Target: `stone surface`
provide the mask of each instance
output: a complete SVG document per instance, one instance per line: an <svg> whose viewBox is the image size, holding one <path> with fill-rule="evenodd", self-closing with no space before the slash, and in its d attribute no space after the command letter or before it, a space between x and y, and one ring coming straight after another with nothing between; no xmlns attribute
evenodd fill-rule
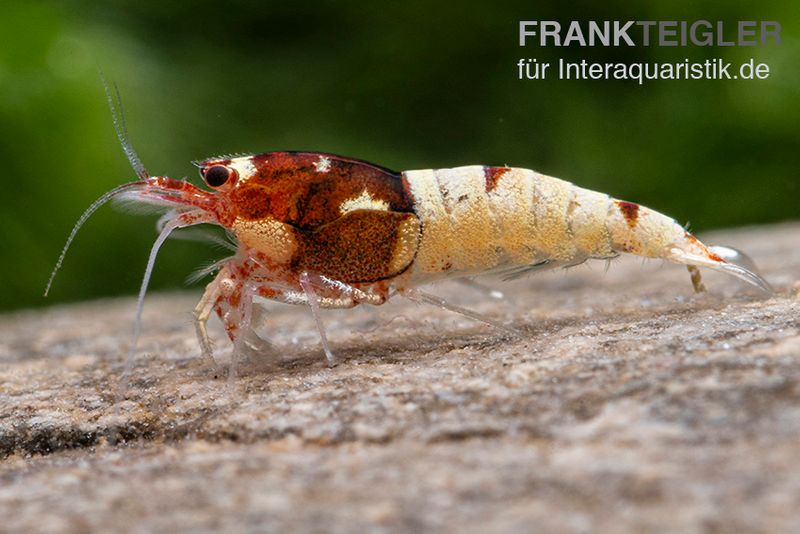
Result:
<svg viewBox="0 0 800 534"><path fill-rule="evenodd" d="M501 301L473 288L448 283L429 290L525 332L520 339L440 309L397 300L382 307L326 312L323 317L341 365L327 368L307 309L270 303L265 307L262 331L274 342L274 350L240 363L235 383L219 376L199 357L190 316L197 294L152 295L146 301L142 336L123 401L117 402L136 305L131 299L108 300L11 314L0 319L0 530L106 530L128 525L131 530L214 529L364 530L553 530L557 531L726 530L798 531L800 517L800 224L788 224L707 235L707 241L741 247L755 259L777 293L768 299L730 277L704 272L709 294L694 296L685 268L621 257L606 274L603 262L493 286L507 294ZM218 327L213 330L221 361L231 350Z"/></svg>

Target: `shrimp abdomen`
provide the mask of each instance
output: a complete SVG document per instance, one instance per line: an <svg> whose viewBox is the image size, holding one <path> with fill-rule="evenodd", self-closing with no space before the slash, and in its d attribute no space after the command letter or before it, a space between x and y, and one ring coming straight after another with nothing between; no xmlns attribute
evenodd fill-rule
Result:
<svg viewBox="0 0 800 534"><path fill-rule="evenodd" d="M610 258L622 252L695 266L709 267L735 275L761 288L769 287L760 277L751 271L729 263L689 233L673 219L656 211L634 203L615 199L605 194L578 187L569 182L525 169L505 167L466 166L449 169L407 171L402 174L405 190L412 198L415 211L421 223L421 237L413 267L414 277L421 282L445 276L464 276L534 265L546 262L571 266L590 258Z"/></svg>

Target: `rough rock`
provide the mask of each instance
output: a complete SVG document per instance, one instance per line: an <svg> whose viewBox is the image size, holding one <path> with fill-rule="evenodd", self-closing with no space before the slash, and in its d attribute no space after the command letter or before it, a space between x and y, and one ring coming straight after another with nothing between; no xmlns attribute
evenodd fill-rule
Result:
<svg viewBox="0 0 800 534"><path fill-rule="evenodd" d="M274 346L239 363L233 382L199 358L190 315L197 293L152 295L146 301L142 336L126 389L121 387L136 306L130 297L6 314L0 322L0 530L27 531L222 529L315 531L410 530L687 531L798 531L800 520L800 224L788 224L711 234L706 240L747 250L777 291L770 298L726 276L704 272L708 294L694 295L685 268L621 257L606 273L603 262L491 286L506 293L500 300L484 290L448 283L429 290L522 331L519 338L443 310L399 300L384 306L325 312L324 321L340 364L330 369L325 363L308 310L269 302L260 331ZM231 348L218 327L212 330L222 368Z"/></svg>

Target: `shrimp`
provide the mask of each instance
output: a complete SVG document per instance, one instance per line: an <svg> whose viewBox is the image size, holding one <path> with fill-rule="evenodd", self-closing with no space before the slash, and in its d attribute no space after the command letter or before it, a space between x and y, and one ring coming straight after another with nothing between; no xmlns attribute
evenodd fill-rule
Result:
<svg viewBox="0 0 800 534"><path fill-rule="evenodd" d="M243 350L252 332L253 302L259 298L310 306L330 365L335 363L318 310L325 308L348 308L361 304L381 305L395 294L440 306L502 328L501 324L421 291L418 287L445 279L470 277L489 273L511 278L542 269L572 266L593 258L610 259L622 253L661 259L689 266L695 291L703 290L698 267L725 272L768 292L769 284L754 271L745 256L730 248L706 246L672 219L656 211L526 169L475 165L446 169L397 172L360 160L318 152L271 152L249 156L212 158L197 164L206 189L164 176L149 176L125 137L124 121L115 120L116 129L139 179L113 189L93 204L76 223L53 272L53 277L78 229L100 205L112 198L166 210L159 224L161 232L151 252L140 292L134 343L138 335L143 298L158 250L174 229L209 223L223 227L236 243L234 255L215 264L217 272L194 310L196 333L204 357L214 361L206 324L213 313L219 317L236 352Z"/></svg>

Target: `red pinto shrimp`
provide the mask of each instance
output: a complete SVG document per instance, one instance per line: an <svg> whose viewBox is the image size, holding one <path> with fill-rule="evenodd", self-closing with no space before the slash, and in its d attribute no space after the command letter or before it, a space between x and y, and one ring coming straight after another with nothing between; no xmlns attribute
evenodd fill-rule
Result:
<svg viewBox="0 0 800 534"><path fill-rule="evenodd" d="M134 344L138 333L142 302L156 253L173 229L205 223L220 225L236 240L236 255L217 264L218 271L194 311L197 337L204 357L214 361L206 324L212 314L217 314L234 346L234 354L248 347L255 297L310 306L329 363L336 363L318 310L330 308L348 308L361 304L379 305L395 295L442 307L513 333L517 331L418 289L421 285L450 278L465 278L490 273L512 278L537 270L575 265L594 258L607 259L626 253L688 265L695 291L703 291L698 266L731 274L767 292L770 288L744 256L731 248L706 246L672 219L653 210L526 169L506 167L468 166L448 169L396 172L359 160L317 152L275 152L231 158L212 158L199 163L200 174L209 191L186 182L147 174L125 139L124 124L115 123L128 156L140 179L115 188L93 204L81 218L67 241L98 206L112 197L169 209L151 254L140 293Z"/></svg>

